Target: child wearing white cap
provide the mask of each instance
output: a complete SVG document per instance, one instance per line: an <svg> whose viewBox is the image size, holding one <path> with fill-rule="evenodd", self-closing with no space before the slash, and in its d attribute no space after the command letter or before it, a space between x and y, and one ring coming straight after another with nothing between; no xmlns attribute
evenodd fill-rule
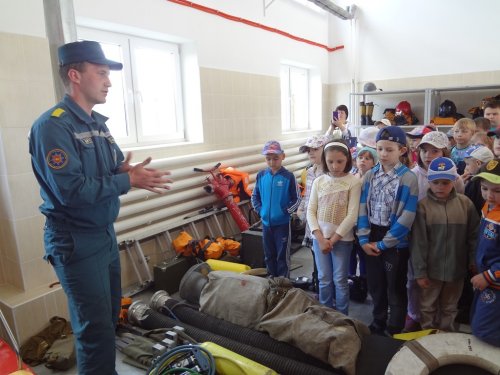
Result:
<svg viewBox="0 0 500 375"><path fill-rule="evenodd" d="M472 180L470 179L477 174L482 166L494 158L493 152L487 146L474 146L469 149L465 156L464 160L466 165L464 173L461 177L465 182L465 194L473 203L479 216L485 201L481 192L480 180L476 179Z"/></svg>
<svg viewBox="0 0 500 375"><path fill-rule="evenodd" d="M435 328L448 331L454 331L453 324L458 311L457 306L464 285L464 281L468 268L472 268L474 261L474 254L479 218L471 201L463 195L457 193L454 187L454 182L458 177L456 166L450 158L440 157L435 159L430 163L427 176L430 184L426 197L419 201L415 220L412 229L412 238L419 240L411 241L410 251L415 278L418 284L419 296L420 322L422 329Z"/></svg>
<svg viewBox="0 0 500 375"><path fill-rule="evenodd" d="M418 181L419 192L418 199L420 200L426 196L429 185L427 177L427 172L430 162L436 158L441 157L450 157L449 144L448 136L444 133L439 131L432 131L423 136L418 147L417 165L411 169L417 177ZM455 187L458 193L464 194L464 185L463 180L459 179L455 181Z"/></svg>

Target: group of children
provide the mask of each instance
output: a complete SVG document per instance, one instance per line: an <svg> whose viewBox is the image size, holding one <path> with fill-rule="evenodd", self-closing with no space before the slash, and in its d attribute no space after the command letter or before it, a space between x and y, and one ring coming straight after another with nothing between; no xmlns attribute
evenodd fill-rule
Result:
<svg viewBox="0 0 500 375"><path fill-rule="evenodd" d="M486 342L500 347L500 128L487 134L494 137L493 150L484 145L472 145L470 141L476 131L474 120L461 119L452 127L456 146L450 150L447 134L433 129L422 136L416 148L416 162L411 166L407 134L398 126L380 126L373 143L360 148L354 160L344 139L334 140L322 135L310 137L299 151L307 152L312 166L307 172L305 196L301 200L295 177L281 165L286 155L277 141L267 142L263 150L269 168L258 173L251 203L262 218L265 258L269 276L289 276L290 216L296 209L299 217L307 222L306 239L311 238L315 263L318 269L320 302L348 315L350 260L353 254L360 260L360 273L366 272L368 287L373 303L373 320L369 327L373 333L392 335L409 328L407 322L418 323L419 327L452 331L465 279L474 289L473 312L471 322L473 333ZM479 221L478 206L482 217Z"/></svg>

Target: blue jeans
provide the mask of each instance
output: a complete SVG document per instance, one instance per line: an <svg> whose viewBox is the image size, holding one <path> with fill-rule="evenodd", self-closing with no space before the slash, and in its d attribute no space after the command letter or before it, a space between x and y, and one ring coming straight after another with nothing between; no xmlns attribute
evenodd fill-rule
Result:
<svg viewBox="0 0 500 375"><path fill-rule="evenodd" d="M349 298L349 293L348 276L350 257L353 245L353 241L338 241L329 253L325 254L320 250L318 241L313 239L313 248L318 269L319 289L319 297L320 303L328 307L333 307L334 293L334 287L335 289L336 310L348 316Z"/></svg>
<svg viewBox="0 0 500 375"><path fill-rule="evenodd" d="M121 295L120 262L118 248L113 227L111 224L108 228L98 229L92 232L72 232L46 227L44 236L46 253L45 257L52 265L64 291L67 295L70 319L76 342L75 343L77 358L78 374L93 375L115 375L115 330L120 309Z"/></svg>
<svg viewBox="0 0 500 375"><path fill-rule="evenodd" d="M282 276L288 278L290 270L290 258L291 232L290 223L270 226L263 225L263 238L265 261L268 274L274 277Z"/></svg>

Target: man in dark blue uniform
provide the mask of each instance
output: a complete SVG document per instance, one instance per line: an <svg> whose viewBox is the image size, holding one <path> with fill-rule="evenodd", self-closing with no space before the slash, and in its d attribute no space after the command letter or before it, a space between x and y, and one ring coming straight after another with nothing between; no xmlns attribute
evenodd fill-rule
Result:
<svg viewBox="0 0 500 375"><path fill-rule="evenodd" d="M171 180L165 177L170 173L144 167L150 162L151 157L134 166L130 165L131 155L124 156L111 135L105 123L107 118L92 110L94 105L104 103L111 84L109 77L110 70L122 70L122 64L107 59L98 43L90 40L65 44L58 51L60 65L59 72L67 90L67 94L60 103L43 114L36 120L30 132L29 145L33 170L41 188L42 204L39 209L46 217L44 240L46 252L45 259L51 263L67 296L71 323L76 339L78 374L115 374L115 329L119 314L121 295L120 263L117 243L113 225L119 210L119 196L128 192L131 187L142 188L159 193L167 191Z"/></svg>

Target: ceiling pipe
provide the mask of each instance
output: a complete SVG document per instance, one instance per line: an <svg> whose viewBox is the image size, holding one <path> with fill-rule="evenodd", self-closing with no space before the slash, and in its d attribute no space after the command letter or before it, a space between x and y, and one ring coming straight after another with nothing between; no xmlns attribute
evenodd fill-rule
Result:
<svg viewBox="0 0 500 375"><path fill-rule="evenodd" d="M329 0L309 0L317 6L334 15L344 20L353 19L355 15L356 8L358 8L354 4L344 9Z"/></svg>
<svg viewBox="0 0 500 375"><path fill-rule="evenodd" d="M329 47L325 45L303 38L296 36L284 31L258 23L253 21L229 14L220 11L216 9L207 7L187 0L166 0L166 1L185 6L221 17L235 22L239 22L247 25L267 31L275 33L300 42L309 44L318 47L322 48L330 52L336 51L345 47L341 45L334 47Z"/></svg>

